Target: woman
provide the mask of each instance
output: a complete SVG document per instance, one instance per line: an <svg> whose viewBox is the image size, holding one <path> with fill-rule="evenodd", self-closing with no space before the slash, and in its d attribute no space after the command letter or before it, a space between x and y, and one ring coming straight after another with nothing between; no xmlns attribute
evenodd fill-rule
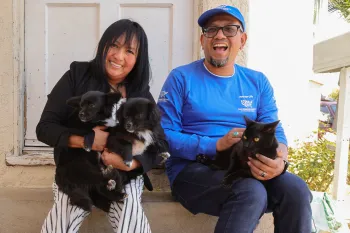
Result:
<svg viewBox="0 0 350 233"><path fill-rule="evenodd" d="M96 56L91 62L73 62L68 70L58 82L48 96L47 102L36 130L38 139L54 148L54 157L57 168L78 153L90 153L84 150L84 135L94 131L95 135L93 143L91 147L93 151L103 151L105 147L108 133L104 131L104 127L83 124L74 110L66 105L66 101L69 97L80 95L90 90L97 90L105 92L114 91L120 91L124 97L145 97L155 102L149 90L150 70L148 55L148 44L147 37L142 27L138 23L124 19L114 23L107 28L99 42ZM125 186L124 190L128 196L123 203L113 202L109 209L108 217L114 231L119 233L138 232L150 232L150 226L140 203L143 185L143 177L139 175ZM42 227L42 232L52 232L55 228L55 232L77 232L83 220L90 213L76 206L71 206L67 195L58 190L57 185L53 184L55 202ZM102 157L104 164L112 166L121 170L142 174L150 170L155 163L154 156L135 156L131 168L127 167L119 155L104 151ZM126 208L130 205L134 208Z"/></svg>

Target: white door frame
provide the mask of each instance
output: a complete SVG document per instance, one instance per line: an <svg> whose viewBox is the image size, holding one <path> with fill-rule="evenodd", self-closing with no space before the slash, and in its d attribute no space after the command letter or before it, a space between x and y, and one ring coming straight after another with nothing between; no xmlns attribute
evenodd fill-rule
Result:
<svg viewBox="0 0 350 233"><path fill-rule="evenodd" d="M14 76L13 79L14 117L14 122L13 149L9 153L5 155L7 165L54 165L52 148L24 147L25 119L25 95L24 56L24 24L25 26L24 17L24 0L13 0L13 69ZM200 12L203 12L203 6L200 0L194 0L193 3L194 14L192 25L193 23L193 31L192 35L193 41L193 48L192 57L194 61L200 58L200 42L199 44L200 28L198 27L197 20Z"/></svg>

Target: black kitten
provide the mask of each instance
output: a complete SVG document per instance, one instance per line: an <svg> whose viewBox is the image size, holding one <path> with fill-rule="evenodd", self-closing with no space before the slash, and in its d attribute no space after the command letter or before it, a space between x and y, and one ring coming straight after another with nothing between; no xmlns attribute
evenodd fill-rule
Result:
<svg viewBox="0 0 350 233"><path fill-rule="evenodd" d="M246 129L244 132L240 141L225 151L218 152L213 161L208 158L208 156L202 155L197 155L197 161L208 165L214 168L214 169L227 170L223 182L225 186L230 186L234 180L240 177L253 177L251 173L250 168L247 163L249 157L256 159L256 154L261 154L271 159L275 159L277 156L277 152L278 142L275 136L275 130L279 122L277 121L270 123L263 123L252 121L248 117L244 116L246 123Z"/></svg>

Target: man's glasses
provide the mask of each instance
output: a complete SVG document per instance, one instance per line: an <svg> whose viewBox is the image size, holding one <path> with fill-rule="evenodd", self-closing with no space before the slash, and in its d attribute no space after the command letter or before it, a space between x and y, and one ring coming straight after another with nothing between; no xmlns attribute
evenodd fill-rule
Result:
<svg viewBox="0 0 350 233"><path fill-rule="evenodd" d="M211 26L206 28L202 28L202 32L206 37L211 38L216 36L219 30L222 30L224 35L227 37L234 37L237 33L239 29L240 31L241 26L239 25L228 25L221 27Z"/></svg>

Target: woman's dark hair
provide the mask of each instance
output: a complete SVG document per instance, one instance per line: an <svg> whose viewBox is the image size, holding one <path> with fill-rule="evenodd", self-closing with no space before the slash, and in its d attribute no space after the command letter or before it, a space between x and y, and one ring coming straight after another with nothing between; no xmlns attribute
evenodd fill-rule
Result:
<svg viewBox="0 0 350 233"><path fill-rule="evenodd" d="M148 48L148 42L146 34L141 25L128 19L121 19L110 25L103 34L99 42L95 58L91 61L93 73L93 75L102 86L100 88L106 92L110 89L105 68L106 58L108 50L117 40L121 36L125 33L125 43L130 45L134 36L138 44L137 51L138 51L135 66L127 76L123 82L126 88L127 96L136 92L142 92L148 89L149 84L151 77L151 73L149 61Z"/></svg>

